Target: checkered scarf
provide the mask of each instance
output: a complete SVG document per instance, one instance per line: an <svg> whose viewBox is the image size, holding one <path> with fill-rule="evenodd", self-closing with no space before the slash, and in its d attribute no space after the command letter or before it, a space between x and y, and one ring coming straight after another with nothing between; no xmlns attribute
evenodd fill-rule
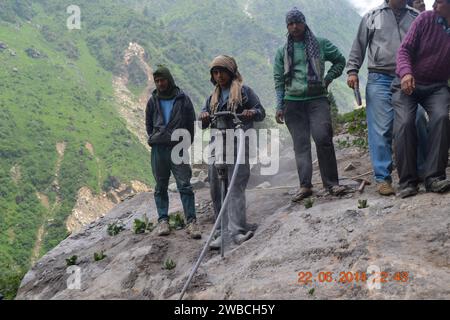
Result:
<svg viewBox="0 0 450 320"><path fill-rule="evenodd" d="M289 11L286 16L286 24L296 22L305 24L305 38L306 54L308 62L308 84L322 84L322 68L320 58L320 49L318 41L306 23L306 19L303 13L295 7ZM294 41L288 33L287 45L285 47L284 74L287 83L291 84L294 72L294 67L293 63L294 59Z"/></svg>

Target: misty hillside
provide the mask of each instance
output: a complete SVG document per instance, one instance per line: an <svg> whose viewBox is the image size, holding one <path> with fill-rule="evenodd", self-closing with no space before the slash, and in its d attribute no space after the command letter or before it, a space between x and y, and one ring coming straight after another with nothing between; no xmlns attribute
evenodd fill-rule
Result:
<svg viewBox="0 0 450 320"><path fill-rule="evenodd" d="M142 120L143 114L136 108L132 119L125 117L118 97L124 89L130 92L129 101L143 108L142 100L149 94L149 70L143 67L143 62L135 60L124 67L124 55L131 42L144 49L145 64L151 68L163 63L171 69L177 82L191 97L198 111L211 89L208 64L215 55L225 53L236 57L246 82L256 90L269 112L274 105L272 62L275 50L285 42L284 14L294 4L304 10L312 28L318 36L329 37L347 56L357 25L358 14L345 2L317 1L255 1L181 0L155 1L120 0L76 1L81 10L81 30L68 30L65 24L69 15L65 9L74 1L56 0L11 0L0 2L0 271L0 292L13 298L21 278L33 262L68 236L67 220L78 200L77 193L86 186L95 196L107 192L120 183L129 185L136 180L150 187L154 184L151 174L148 149L134 130L133 119ZM341 111L351 110L353 102L351 91L345 88L344 77L331 87ZM119 76L127 86L117 89L113 84Z"/></svg>
<svg viewBox="0 0 450 320"><path fill-rule="evenodd" d="M275 105L273 85L272 69L274 56L277 48L285 43L286 39L285 13L295 5L305 13L308 23L317 36L326 37L338 46L346 57L349 52L359 23L360 17L354 9L345 1L318 0L314 1L301 0L297 1L285 0L281 1L253 0L233 0L227 1L225 6L222 0L201 0L169 1L147 0L143 1L131 0L120 0L125 5L129 5L137 11L142 11L150 18L162 21L169 30L190 40L189 42L199 45L208 58L224 53L235 56L245 80L250 86L254 87L262 99L265 106L270 108ZM346 86L344 75L330 88L334 93L341 112L352 110L354 104L352 93Z"/></svg>

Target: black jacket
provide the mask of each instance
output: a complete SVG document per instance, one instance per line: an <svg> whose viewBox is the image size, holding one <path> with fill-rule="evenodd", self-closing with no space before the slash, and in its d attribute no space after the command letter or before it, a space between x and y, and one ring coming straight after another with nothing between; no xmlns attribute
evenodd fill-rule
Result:
<svg viewBox="0 0 450 320"><path fill-rule="evenodd" d="M256 114L254 118L250 120L243 120L243 131L253 127L254 121L259 122L264 120L265 116L265 110L256 94L249 86L243 85L242 88L242 104L237 107L236 113L239 114L247 109L256 111ZM212 96L210 96L206 101L205 105L202 109L202 112L207 112L211 114L210 103ZM221 101L219 106L218 111L226 111L228 99L225 101ZM202 124L203 129L207 128L209 125Z"/></svg>
<svg viewBox="0 0 450 320"><path fill-rule="evenodd" d="M149 137L147 143L151 146L155 144L169 145L172 146L176 145L180 141L171 141L171 134L177 129L187 129L191 135L191 143L193 142L194 136L194 123L196 119L194 108L190 98L180 90L178 94L175 98L169 121L167 125L164 124L164 120L159 101L155 90L152 95L147 104L146 111L146 130Z"/></svg>

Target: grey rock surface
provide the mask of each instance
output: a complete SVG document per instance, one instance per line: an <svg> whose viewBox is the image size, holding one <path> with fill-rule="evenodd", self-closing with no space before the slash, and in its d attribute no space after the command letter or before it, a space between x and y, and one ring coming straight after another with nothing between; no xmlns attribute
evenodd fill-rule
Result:
<svg viewBox="0 0 450 320"><path fill-rule="evenodd" d="M406 199L378 196L374 183L366 188L363 194L353 193L341 198L328 195L320 188L320 176L315 165L314 207L306 210L302 203L294 204L290 202L292 188L280 186L266 189L247 190L247 222L259 224L254 237L241 245L227 247L224 260L215 252L208 252L188 290L185 299L440 299L450 299L450 194L427 194L422 187L419 195ZM85 227L80 233L72 235L43 257L26 275L19 290L17 299L177 299L188 276L211 230L214 220L208 189L196 190L197 217L203 236L201 240L191 240L184 230L173 231L168 237L158 237L155 232L136 235L132 231L133 220L146 215L152 222L157 219L152 193L141 193L115 207L109 214ZM341 172L351 159L357 159L362 163L351 173L357 175L370 171L368 156L344 150L337 153ZM73 274L69 274L65 259L76 254L81 278L79 289L69 289ZM113 237L106 235L107 225L116 221L122 221L127 229ZM183 212L178 194L169 194L171 201L170 212ZM369 281L338 282L350 272L353 278L365 272ZM299 272L312 273L311 282L299 284ZM176 264L176 269L164 270L163 265L167 259L172 259ZM95 263L92 255L103 250L108 257ZM332 272L332 282L321 282L320 273ZM358 200L367 199L368 208L358 210ZM315 289L312 295L308 293L311 288ZM371 275L371 269L379 272Z"/></svg>

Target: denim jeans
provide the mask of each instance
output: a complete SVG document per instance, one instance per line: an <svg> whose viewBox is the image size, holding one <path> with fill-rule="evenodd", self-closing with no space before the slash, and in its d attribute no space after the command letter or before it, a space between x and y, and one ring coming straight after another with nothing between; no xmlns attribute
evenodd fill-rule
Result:
<svg viewBox="0 0 450 320"><path fill-rule="evenodd" d="M376 182L392 182L391 176L393 163L392 156L393 125L394 121L394 111L392 103L392 97L391 86L395 77L385 74L369 72L366 90L366 102L367 106L366 111L367 117L369 150L375 178ZM416 121L418 139L417 162L417 170L421 176L425 167L427 132L427 122L424 109L420 106L417 110Z"/></svg>
<svg viewBox="0 0 450 320"><path fill-rule="evenodd" d="M170 173L172 172L175 178L178 190L180 194L181 200L183 206L185 218L188 223L196 219L195 206L195 198L192 186L190 182L192 175L192 171L189 164L174 164L171 159L172 147L164 145L153 145L151 152L151 162L152 170L156 183L154 195L156 205L158 214L158 221L168 220L168 211L169 207L168 188Z"/></svg>

